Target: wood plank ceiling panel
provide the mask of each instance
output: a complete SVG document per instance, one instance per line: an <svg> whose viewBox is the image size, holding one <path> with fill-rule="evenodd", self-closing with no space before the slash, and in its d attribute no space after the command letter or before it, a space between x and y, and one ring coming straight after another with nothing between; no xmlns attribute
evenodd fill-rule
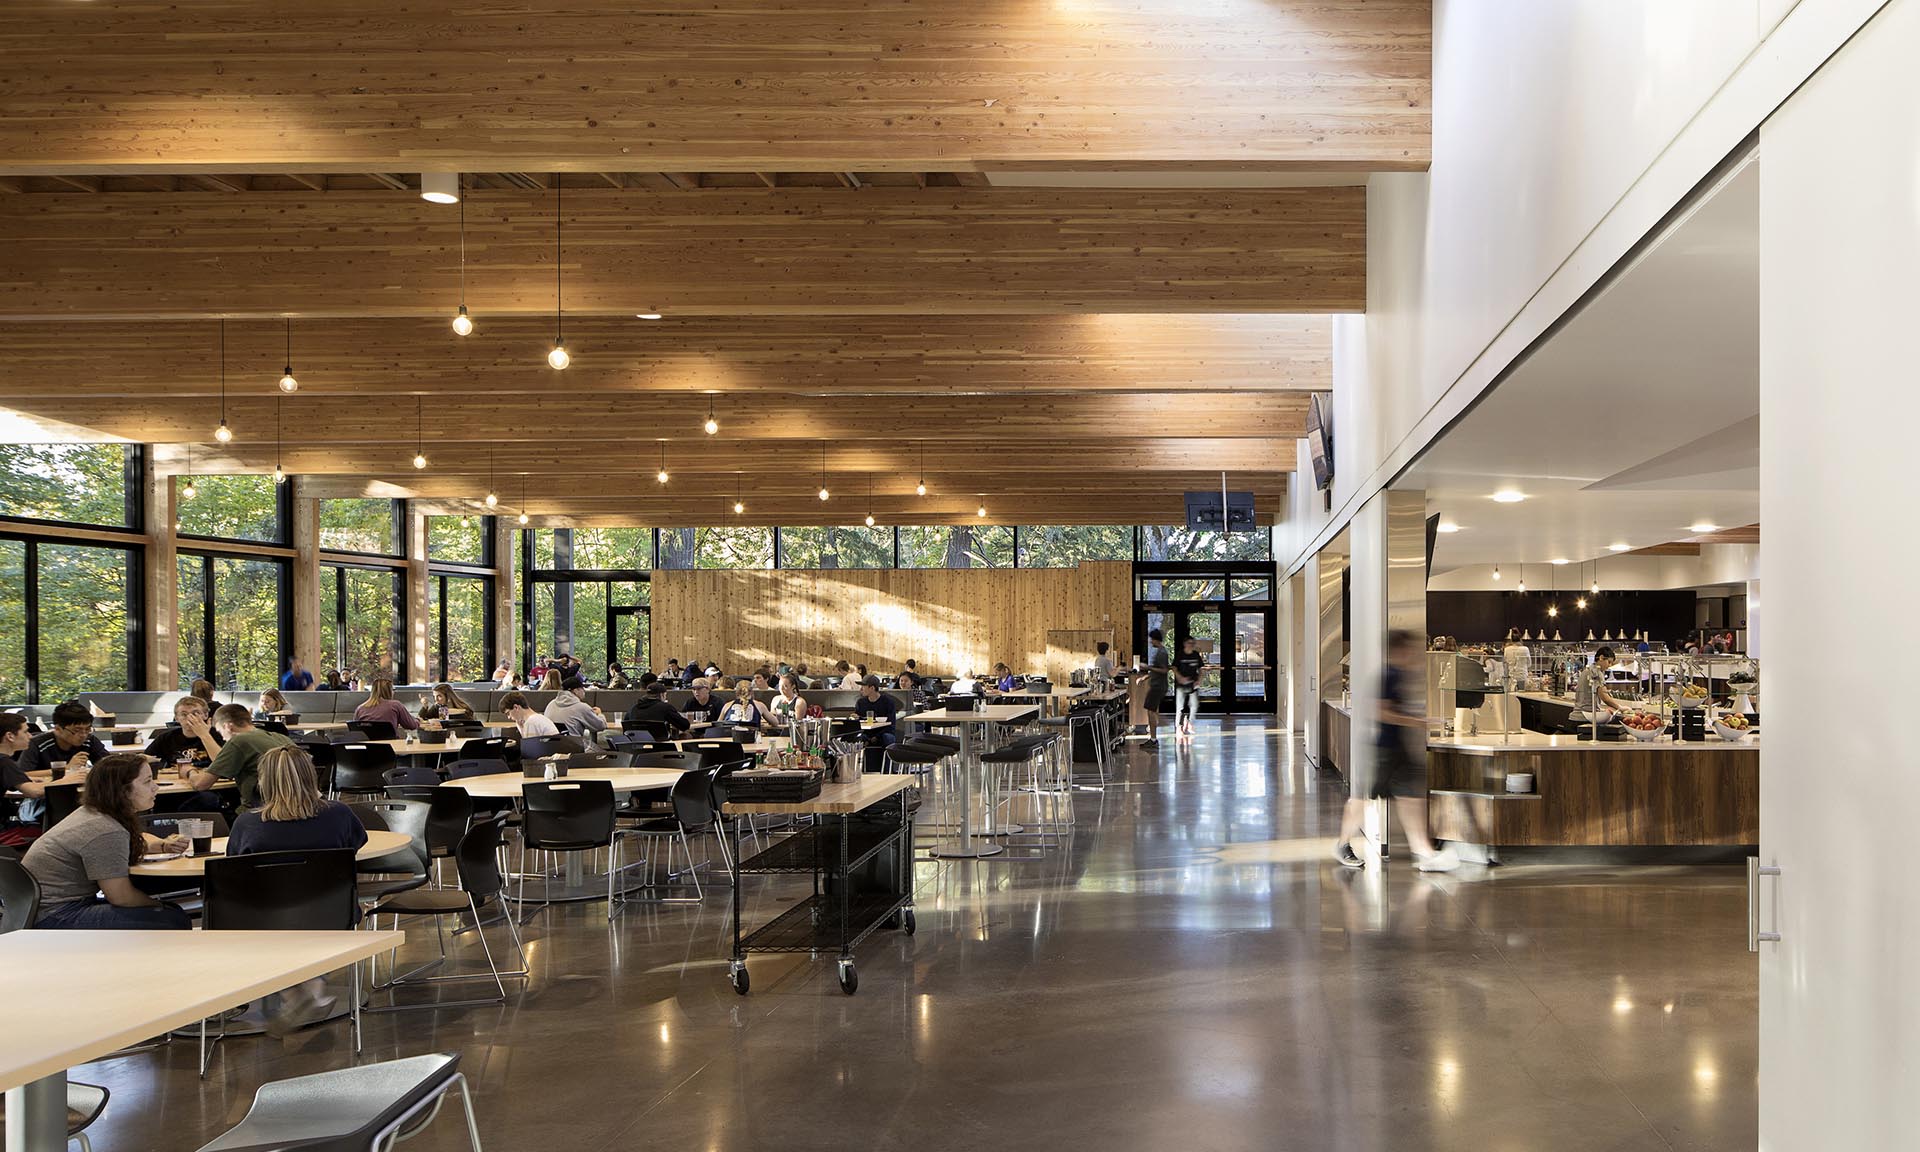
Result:
<svg viewBox="0 0 1920 1152"><path fill-rule="evenodd" d="M658 322L593 316L569 321L565 330L573 364L561 378L544 361L553 336L551 319L475 315L476 331L464 340L451 334L451 302L437 319L298 319L291 328L291 356L302 397L362 394L549 394L559 385L571 392L719 392L722 412L775 391L802 394L1081 391L1269 391L1331 387L1331 319L1327 316L1258 314L1110 314L1060 316L670 317ZM216 396L217 324L204 321L66 322L0 325L0 396ZM256 393L276 383L288 361L289 332L280 320L248 320L227 323L228 377L237 393Z"/></svg>
<svg viewBox="0 0 1920 1152"><path fill-rule="evenodd" d="M642 9L621 0L576 0L563 6L473 5L456 0L346 0L294 6L186 0L75 5L66 0L14 0L0 9L9 65L0 75L0 152L6 172L273 171L295 172L540 171L934 171L1016 164L1239 165L1326 170L1424 169L1429 159L1432 18L1428 0L1289 0L1231 5L1172 0L1077 0L1072 5L1001 0L824 0L778 5L742 0Z"/></svg>
<svg viewBox="0 0 1920 1152"><path fill-rule="evenodd" d="M632 190L579 190L564 196L562 268L568 312L628 316L644 311L710 315L1148 312L1352 312L1364 309L1365 189L1339 187L1251 190L869 189L859 195L801 190L664 195ZM121 194L0 197L0 319L336 316L447 316L460 297L457 212L404 193L330 193L175 197ZM550 315L555 307L554 205L551 194L501 190L467 196L467 302L475 315Z"/></svg>

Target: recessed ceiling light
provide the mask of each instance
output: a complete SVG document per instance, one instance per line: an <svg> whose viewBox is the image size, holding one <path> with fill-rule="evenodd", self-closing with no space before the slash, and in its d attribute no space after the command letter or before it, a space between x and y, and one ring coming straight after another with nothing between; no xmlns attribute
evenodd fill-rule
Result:
<svg viewBox="0 0 1920 1152"><path fill-rule="evenodd" d="M1550 561L1551 564L1557 566L1563 566L1570 563L1569 559L1563 557L1559 558L1555 558Z"/></svg>
<svg viewBox="0 0 1920 1152"><path fill-rule="evenodd" d="M1615 553L1630 551L1633 546L1623 542L1621 543L1615 543L1608 545L1608 550Z"/></svg>
<svg viewBox="0 0 1920 1152"><path fill-rule="evenodd" d="M1714 532L1719 530L1719 526L1709 522L1698 522L1689 526L1689 530L1695 533L1707 533Z"/></svg>
<svg viewBox="0 0 1920 1152"><path fill-rule="evenodd" d="M1492 494L1491 499L1500 503L1517 503L1526 499L1525 493L1512 489L1502 489Z"/></svg>
<svg viewBox="0 0 1920 1152"><path fill-rule="evenodd" d="M1455 523L1446 521L1442 521L1436 526L1436 531L1443 534L1448 534L1460 532L1462 527Z"/></svg>
<svg viewBox="0 0 1920 1152"><path fill-rule="evenodd" d="M662 314L657 312L642 312L636 314L636 318L644 320L658 320L662 318Z"/></svg>

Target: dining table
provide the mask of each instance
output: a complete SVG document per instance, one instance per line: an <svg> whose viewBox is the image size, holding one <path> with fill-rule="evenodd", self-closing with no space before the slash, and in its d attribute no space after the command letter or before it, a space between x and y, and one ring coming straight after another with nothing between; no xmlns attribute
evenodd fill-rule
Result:
<svg viewBox="0 0 1920 1152"><path fill-rule="evenodd" d="M990 797L976 829L973 777L985 770L978 754L975 731L996 724L1017 723L1034 717L1038 711L1037 705L983 703L976 708L960 710L945 707L901 716L900 721L958 728L961 790L959 835L952 839L937 842L928 850L933 857L973 859L998 855L1006 849L991 838L1021 832L1017 826L1004 825L996 829L990 796L983 778L981 791Z"/></svg>
<svg viewBox="0 0 1920 1152"><path fill-rule="evenodd" d="M644 791L670 790L684 772L677 768L584 768L571 770L549 781L543 775L529 776L523 771L487 774L448 780L446 786L460 788L476 799L522 801L526 786L586 781L606 781L616 797ZM506 891L506 898L527 903L568 902L606 898L608 887L606 871L589 873L584 852L566 852L558 874L541 873L536 876L524 876ZM622 894L645 886L640 882L616 888Z"/></svg>
<svg viewBox="0 0 1920 1152"><path fill-rule="evenodd" d="M129 868L129 873L134 876L180 879L203 878L208 860L225 856L228 837L213 837L210 853L193 855L165 853L150 854ZM376 859L404 849L411 841L409 834L381 829L368 829L368 842L355 851L355 858L362 861Z"/></svg>
<svg viewBox="0 0 1920 1152"><path fill-rule="evenodd" d="M406 939L403 931L222 931L26 930L0 935L0 970L39 974L67 989L85 989L85 995L20 995L9 1003L7 1042L0 1046L0 1087L6 1094L7 1152L64 1152L68 1148L67 1069L106 1057L122 1048L223 1013L262 997L399 947ZM189 971L191 980L171 977Z"/></svg>

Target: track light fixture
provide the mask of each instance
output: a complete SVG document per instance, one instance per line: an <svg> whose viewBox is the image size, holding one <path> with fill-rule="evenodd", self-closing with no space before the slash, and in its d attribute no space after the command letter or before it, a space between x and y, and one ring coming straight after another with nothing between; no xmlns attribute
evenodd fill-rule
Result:
<svg viewBox="0 0 1920 1152"><path fill-rule="evenodd" d="M554 173L556 257L556 336L554 345L547 357L548 364L555 370L564 370L570 365L570 356L565 346L563 336L562 276L562 211L561 177L559 173Z"/></svg>
<svg viewBox="0 0 1920 1152"><path fill-rule="evenodd" d="M463 337L471 334L474 326L465 301L465 265L464 200L461 199L459 211L459 256L460 300L456 314L452 322L452 328L455 334Z"/></svg>
<svg viewBox="0 0 1920 1152"><path fill-rule="evenodd" d="M225 330L225 322L223 318L219 323L220 412L220 420L213 437L220 443L229 443L234 437L226 419L225 350L224 334Z"/></svg>
<svg viewBox="0 0 1920 1152"><path fill-rule="evenodd" d="M710 392L709 397L709 411L708 416L703 426L705 433L709 435L716 435L720 428L715 415L715 400Z"/></svg>
<svg viewBox="0 0 1920 1152"><path fill-rule="evenodd" d="M291 317L286 319L286 358L282 376L278 382L279 390L283 393L291 394L297 391L299 386L291 366Z"/></svg>

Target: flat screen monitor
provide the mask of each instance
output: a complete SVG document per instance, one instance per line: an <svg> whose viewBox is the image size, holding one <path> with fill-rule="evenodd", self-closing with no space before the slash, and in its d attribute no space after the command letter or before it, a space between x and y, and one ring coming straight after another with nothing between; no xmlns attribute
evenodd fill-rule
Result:
<svg viewBox="0 0 1920 1152"><path fill-rule="evenodd" d="M1315 393L1311 396L1307 421L1307 437L1316 490L1324 491L1330 488L1334 473L1332 414L1330 396L1324 393Z"/></svg>
<svg viewBox="0 0 1920 1152"><path fill-rule="evenodd" d="M1222 509L1222 494L1219 490L1185 493L1186 526L1192 530L1233 531L1253 531L1256 526L1253 492L1226 492L1227 499L1224 516Z"/></svg>

